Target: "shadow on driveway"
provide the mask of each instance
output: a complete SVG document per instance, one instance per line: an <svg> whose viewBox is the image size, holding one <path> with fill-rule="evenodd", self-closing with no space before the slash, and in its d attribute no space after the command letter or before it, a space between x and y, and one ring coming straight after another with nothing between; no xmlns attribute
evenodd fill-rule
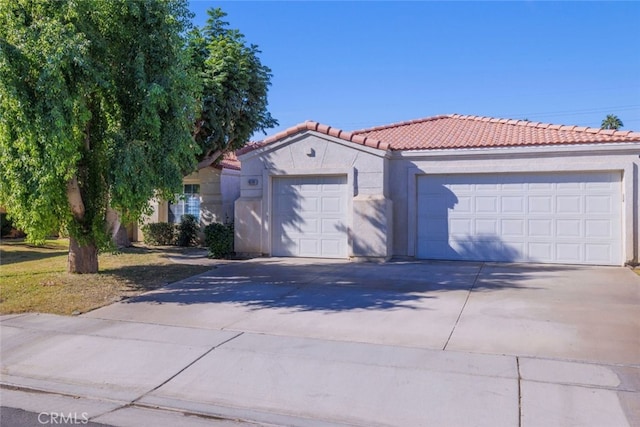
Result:
<svg viewBox="0 0 640 427"><path fill-rule="evenodd" d="M499 264L490 264L463 262L395 261L379 264L338 261L269 258L240 262L231 262L199 275L170 285L164 288L127 300L128 304L145 303L185 305L227 303L240 305L253 310L265 308L286 308L296 311L322 311L426 309L422 301L435 298L443 292L488 292L507 288L516 289L537 289L526 284L532 276L575 268L570 266Z"/></svg>

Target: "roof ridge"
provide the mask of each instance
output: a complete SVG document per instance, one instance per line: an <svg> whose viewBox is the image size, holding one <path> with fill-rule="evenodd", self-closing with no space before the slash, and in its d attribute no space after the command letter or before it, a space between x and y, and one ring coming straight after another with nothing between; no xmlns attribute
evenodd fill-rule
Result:
<svg viewBox="0 0 640 427"><path fill-rule="evenodd" d="M442 114L444 115L431 116L423 118L408 120L399 122L395 122L390 124L377 126L351 131L351 133L356 134L365 133L397 127L416 124L419 123L447 118L452 118L456 114Z"/></svg>
<svg viewBox="0 0 640 427"><path fill-rule="evenodd" d="M508 119L483 116L467 115L453 114L448 117L459 119L478 121L531 127L543 129L549 129L561 131L570 131L585 132L593 134L599 134L617 137L626 137L633 138L640 137L640 132L637 132L629 130L615 130L598 128L585 126L552 124L543 122L537 122L521 119Z"/></svg>

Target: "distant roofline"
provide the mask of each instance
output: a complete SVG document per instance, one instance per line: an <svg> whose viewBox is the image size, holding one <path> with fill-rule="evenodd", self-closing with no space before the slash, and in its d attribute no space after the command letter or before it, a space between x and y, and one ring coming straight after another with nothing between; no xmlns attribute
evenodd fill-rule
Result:
<svg viewBox="0 0 640 427"><path fill-rule="evenodd" d="M355 135L376 131L415 124L442 119L451 118L477 121L530 127L563 131L570 131L585 132L593 134L600 134L610 136L619 137L640 138L640 132L628 130L615 130L590 127L582 127L575 125L561 125L517 119L509 119L470 115L452 114L441 115L404 121L352 131Z"/></svg>
<svg viewBox="0 0 640 427"><path fill-rule="evenodd" d="M288 128L261 141L249 143L234 153L239 156L288 137L307 131L312 131L338 138L343 140L381 150L414 150L419 148L393 148L391 142L383 141L363 134L433 121L448 119L454 119L499 124L566 132L582 132L590 134L606 136L606 140L600 142L614 142L609 139L614 138L619 142L640 142L640 132L625 130L612 130L572 125L561 125L517 119L509 119L470 115L452 114L446 114L404 121L352 131L347 131L317 122L309 120ZM551 144L543 143L531 145L553 145ZM590 145L598 142L585 142ZM493 145L497 147L503 145Z"/></svg>

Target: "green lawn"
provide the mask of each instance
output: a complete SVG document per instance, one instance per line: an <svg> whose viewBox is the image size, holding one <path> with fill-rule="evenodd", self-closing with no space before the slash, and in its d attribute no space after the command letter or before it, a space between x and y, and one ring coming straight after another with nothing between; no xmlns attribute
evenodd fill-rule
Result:
<svg viewBox="0 0 640 427"><path fill-rule="evenodd" d="M44 246L36 247L29 245L22 241L4 240L0 243L0 314L31 312L41 312L70 315L74 313L82 313L165 285L210 270L210 266L176 264L169 260L167 256L194 249L188 248L168 248L154 249L139 246L125 249L120 254L103 254L99 256L100 274L75 275L66 273L68 239L48 240Z"/></svg>

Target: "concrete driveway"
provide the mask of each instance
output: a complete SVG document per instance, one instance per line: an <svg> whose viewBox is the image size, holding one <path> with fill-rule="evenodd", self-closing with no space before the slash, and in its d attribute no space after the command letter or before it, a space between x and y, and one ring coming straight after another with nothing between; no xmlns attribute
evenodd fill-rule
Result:
<svg viewBox="0 0 640 427"><path fill-rule="evenodd" d="M152 323L210 329L217 329L444 350L460 350L483 353L556 358L640 366L640 278L625 268L447 262L394 262L383 264L356 264L344 261L282 258L271 258L240 262L221 263L212 271L143 296L88 313L87 317Z"/></svg>
<svg viewBox="0 0 640 427"><path fill-rule="evenodd" d="M157 408L168 408L175 412L283 425L635 425L640 424L640 277L625 268L614 268L476 263L396 261L384 264L356 264L342 261L271 258L217 263L211 271L151 293L73 318L39 315L10 316L2 319L2 382L15 388L10 395L3 389L3 399L20 403L20 394L35 389L109 402L115 406L91 408L93 421L116 425L134 425L130 421L158 423ZM35 411L35 407L8 405Z"/></svg>

